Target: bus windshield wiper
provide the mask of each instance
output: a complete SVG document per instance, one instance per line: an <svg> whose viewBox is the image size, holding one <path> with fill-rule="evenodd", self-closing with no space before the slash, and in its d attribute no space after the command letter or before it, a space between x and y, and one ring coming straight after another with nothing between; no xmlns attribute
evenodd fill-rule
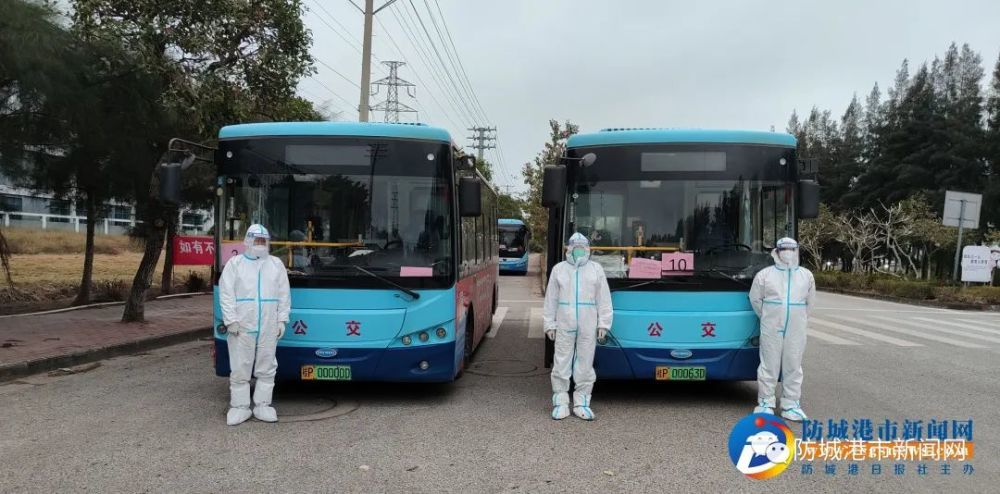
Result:
<svg viewBox="0 0 1000 494"><path fill-rule="evenodd" d="M685 286L700 285L701 283L678 282L676 281L660 278L662 279L653 279L641 282L638 282L630 285L613 288L609 291L613 292L631 289L655 284L662 285L672 285Z"/></svg>
<svg viewBox="0 0 1000 494"><path fill-rule="evenodd" d="M415 300L420 298L420 294L417 292L402 286L386 278L372 272L358 265L351 265L356 269L372 277L381 281L387 285L391 286L411 297Z"/></svg>

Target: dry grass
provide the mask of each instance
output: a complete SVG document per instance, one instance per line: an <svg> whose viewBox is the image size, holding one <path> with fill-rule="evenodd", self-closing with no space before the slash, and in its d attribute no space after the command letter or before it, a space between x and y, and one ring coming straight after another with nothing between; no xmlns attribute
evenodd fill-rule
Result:
<svg viewBox="0 0 1000 494"><path fill-rule="evenodd" d="M11 260L12 274L18 292L17 299L38 300L73 297L76 293L82 271L83 255L61 254L39 254L37 255L14 255ZM93 284L98 287L110 283L123 283L126 287L130 285L142 256L141 252L127 252L117 255L95 254ZM182 286L191 271L208 280L210 276L210 268L206 266L177 266L174 271L174 286ZM162 254L151 284L158 288L162 269L163 257ZM99 290L93 292L96 299Z"/></svg>
<svg viewBox="0 0 1000 494"><path fill-rule="evenodd" d="M83 254L85 249L86 234L68 231L23 229L17 228L4 229L9 247L14 255L59 254ZM113 255L132 252L141 252L142 246L125 235L95 235L95 254Z"/></svg>

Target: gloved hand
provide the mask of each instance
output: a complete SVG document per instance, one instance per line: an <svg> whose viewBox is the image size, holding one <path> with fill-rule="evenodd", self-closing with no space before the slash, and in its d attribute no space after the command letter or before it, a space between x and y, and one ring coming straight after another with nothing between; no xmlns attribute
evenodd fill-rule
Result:
<svg viewBox="0 0 1000 494"><path fill-rule="evenodd" d="M279 322L278 324L277 333L277 339L281 339L285 333L287 323L283 322Z"/></svg>
<svg viewBox="0 0 1000 494"><path fill-rule="evenodd" d="M552 341L555 341L556 337L556 330L554 329L550 329L545 331L545 333L548 339Z"/></svg>
<svg viewBox="0 0 1000 494"><path fill-rule="evenodd" d="M602 343L605 341L608 333L608 329L606 328L598 328L597 336L597 340Z"/></svg>
<svg viewBox="0 0 1000 494"><path fill-rule="evenodd" d="M232 323L226 326L226 328L227 334L230 334L234 336L238 336L242 331L238 323Z"/></svg>

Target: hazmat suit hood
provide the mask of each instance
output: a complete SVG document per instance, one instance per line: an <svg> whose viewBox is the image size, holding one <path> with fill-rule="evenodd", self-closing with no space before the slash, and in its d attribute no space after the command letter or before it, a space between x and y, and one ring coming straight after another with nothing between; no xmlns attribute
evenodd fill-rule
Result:
<svg viewBox="0 0 1000 494"><path fill-rule="evenodd" d="M782 269L795 269L799 267L799 245L793 238L785 237L777 241L776 247L772 250L771 255L774 260L775 266ZM780 250L782 249L795 249L793 250Z"/></svg>
<svg viewBox="0 0 1000 494"><path fill-rule="evenodd" d="M249 227L245 236L244 242L246 249L246 255L255 259L259 259L267 257L270 251L270 235L268 231L263 225L258 224L254 224ZM257 243L259 239L264 239L263 246Z"/></svg>
<svg viewBox="0 0 1000 494"><path fill-rule="evenodd" d="M576 231L568 240L565 257L567 262L575 266L582 266L588 262L591 253L588 239L580 233ZM578 250L582 248L582 253Z"/></svg>

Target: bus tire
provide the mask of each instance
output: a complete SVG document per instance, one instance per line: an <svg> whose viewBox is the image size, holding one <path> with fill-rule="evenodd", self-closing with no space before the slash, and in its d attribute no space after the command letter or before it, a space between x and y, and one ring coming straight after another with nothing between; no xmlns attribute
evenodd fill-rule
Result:
<svg viewBox="0 0 1000 494"><path fill-rule="evenodd" d="M494 287L492 303L492 310L491 314L495 315L498 307L498 285L495 284Z"/></svg>

